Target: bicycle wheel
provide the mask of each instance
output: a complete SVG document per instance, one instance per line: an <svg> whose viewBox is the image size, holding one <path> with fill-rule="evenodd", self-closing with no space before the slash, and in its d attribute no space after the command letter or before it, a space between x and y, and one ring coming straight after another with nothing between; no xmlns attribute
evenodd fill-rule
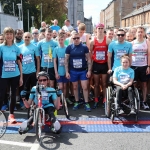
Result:
<svg viewBox="0 0 150 150"><path fill-rule="evenodd" d="M38 109L36 111L35 126L35 129L37 141L40 142L41 141L42 133L42 125L43 127L42 118L43 113L42 115L42 110Z"/></svg>
<svg viewBox="0 0 150 150"><path fill-rule="evenodd" d="M67 104L66 100L63 94L61 96L62 101L63 109L65 113L66 118L69 119L69 116Z"/></svg>

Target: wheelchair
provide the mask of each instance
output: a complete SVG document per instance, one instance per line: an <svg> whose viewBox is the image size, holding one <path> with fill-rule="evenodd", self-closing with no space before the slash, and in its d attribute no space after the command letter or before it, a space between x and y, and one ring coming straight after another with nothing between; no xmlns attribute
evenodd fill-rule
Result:
<svg viewBox="0 0 150 150"><path fill-rule="evenodd" d="M124 112L124 114L119 114L120 108L117 102L116 95L116 87L113 83L112 81L111 81L108 87L107 89L106 87L106 95L105 110L105 114L108 118L112 119L111 120L113 124L115 120L115 117L119 117L119 115L123 115L128 116L132 114L130 114L131 108L131 107L129 99L127 95L123 96L125 95L122 96L121 106ZM140 108L140 98L138 90L134 85L134 82L132 86L134 98L134 103L135 115L134 113L135 122L138 122L138 116Z"/></svg>

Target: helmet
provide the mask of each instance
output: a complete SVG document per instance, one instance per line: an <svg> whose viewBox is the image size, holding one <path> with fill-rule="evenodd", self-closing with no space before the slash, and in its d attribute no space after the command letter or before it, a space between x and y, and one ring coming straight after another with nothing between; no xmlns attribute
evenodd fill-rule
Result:
<svg viewBox="0 0 150 150"><path fill-rule="evenodd" d="M44 76L45 77L49 80L49 74L47 72L43 71L42 71L38 73L37 78L39 79L40 76Z"/></svg>

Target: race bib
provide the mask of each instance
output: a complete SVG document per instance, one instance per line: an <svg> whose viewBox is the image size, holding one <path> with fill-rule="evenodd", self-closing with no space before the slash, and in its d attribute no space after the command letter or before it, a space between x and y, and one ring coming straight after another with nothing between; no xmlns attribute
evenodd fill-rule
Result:
<svg viewBox="0 0 150 150"><path fill-rule="evenodd" d="M105 60L105 51L96 51L96 60Z"/></svg>
<svg viewBox="0 0 150 150"><path fill-rule="evenodd" d="M128 75L120 75L120 81L122 84L126 84L129 83L130 79L130 76Z"/></svg>
<svg viewBox="0 0 150 150"><path fill-rule="evenodd" d="M64 57L60 57L59 60L59 66L64 66L65 60L65 58Z"/></svg>
<svg viewBox="0 0 150 150"><path fill-rule="evenodd" d="M29 64L33 62L31 54L24 56L23 59L24 64Z"/></svg>
<svg viewBox="0 0 150 150"><path fill-rule="evenodd" d="M133 56L133 61L137 63L143 62L147 61L145 56L135 56L134 58Z"/></svg>
<svg viewBox="0 0 150 150"><path fill-rule="evenodd" d="M82 59L73 59L73 67L76 68L82 68Z"/></svg>
<svg viewBox="0 0 150 150"><path fill-rule="evenodd" d="M123 56L125 53L126 55L126 50L117 50L117 59L120 59L122 55Z"/></svg>
<svg viewBox="0 0 150 150"><path fill-rule="evenodd" d="M44 61L45 63L52 62L52 58L51 60L48 54L43 54L44 58Z"/></svg>
<svg viewBox="0 0 150 150"><path fill-rule="evenodd" d="M44 91L41 91L42 99L43 100L48 100L48 93Z"/></svg>
<svg viewBox="0 0 150 150"><path fill-rule="evenodd" d="M4 71L7 72L15 72L16 70L16 62L14 61L4 61Z"/></svg>

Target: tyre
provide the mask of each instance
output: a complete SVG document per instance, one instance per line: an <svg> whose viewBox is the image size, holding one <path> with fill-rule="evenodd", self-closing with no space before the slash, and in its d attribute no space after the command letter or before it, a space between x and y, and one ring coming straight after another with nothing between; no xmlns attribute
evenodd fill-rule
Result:
<svg viewBox="0 0 150 150"><path fill-rule="evenodd" d="M106 90L106 97L105 110L105 114L109 119L111 116L111 99L110 101L111 93L111 87L108 87Z"/></svg>
<svg viewBox="0 0 150 150"><path fill-rule="evenodd" d="M137 88L134 88L135 95L136 101L135 107L137 112L139 112L140 108L140 99L139 92Z"/></svg>
<svg viewBox="0 0 150 150"><path fill-rule="evenodd" d="M41 141L42 133L42 124L43 126L42 121L42 115L43 115L41 110L39 109L38 108L36 112L35 125L35 129L37 141L40 142Z"/></svg>
<svg viewBox="0 0 150 150"><path fill-rule="evenodd" d="M63 108L66 118L69 119L69 116L67 104L66 100L63 94L61 96Z"/></svg>

